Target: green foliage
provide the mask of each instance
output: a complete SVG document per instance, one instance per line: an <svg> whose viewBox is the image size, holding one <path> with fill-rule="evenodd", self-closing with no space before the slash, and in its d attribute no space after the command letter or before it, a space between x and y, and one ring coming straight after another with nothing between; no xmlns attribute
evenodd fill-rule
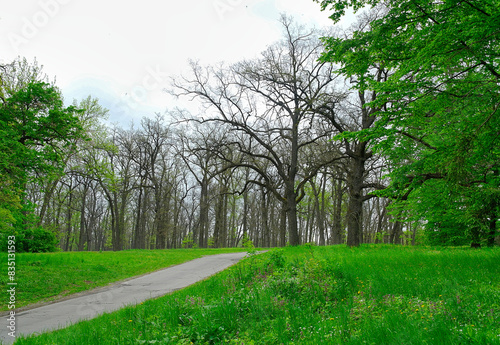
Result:
<svg viewBox="0 0 500 345"><path fill-rule="evenodd" d="M242 239L242 244L244 248L254 248L253 242L247 234L245 234Z"/></svg>
<svg viewBox="0 0 500 345"><path fill-rule="evenodd" d="M41 173L51 173L62 168L60 164L64 153L62 149L73 144L73 138L81 136L81 128L76 114L77 110L73 107L64 108L60 92L54 87L41 81L29 84L24 88L13 93L0 107L0 127L4 129L7 140L2 142L6 160L1 164L10 174L15 173L21 188L26 181L29 175L36 172Z"/></svg>
<svg viewBox="0 0 500 345"><path fill-rule="evenodd" d="M58 250L58 245L59 241L53 232L47 230L40 227L32 227L34 228L29 228L20 233L16 237L16 251L21 252L41 253L44 252L54 252ZM3 246L2 250L6 251L6 246Z"/></svg>
<svg viewBox="0 0 500 345"><path fill-rule="evenodd" d="M215 248L215 240L213 236L210 236L208 239L208 248Z"/></svg>
<svg viewBox="0 0 500 345"><path fill-rule="evenodd" d="M9 214L9 218L5 221L6 225L0 233L0 251L7 251L7 237L10 235L15 235L16 239L16 252L20 253L27 252L39 253L46 252L54 252L58 250L58 246L59 240L53 232L38 225L38 218L34 215L33 204L25 203L17 207ZM10 206L6 206L4 210L8 210Z"/></svg>
<svg viewBox="0 0 500 345"><path fill-rule="evenodd" d="M197 248L197 243L195 243L193 239L193 235L194 234L190 233L182 240L182 248Z"/></svg>
<svg viewBox="0 0 500 345"><path fill-rule="evenodd" d="M357 80L356 88L374 90L378 98L368 106L381 107L374 128L348 135L361 139L377 139L377 150L389 159L390 186L378 194L390 197L405 205L405 212L411 213L411 217L425 220L434 231L443 231L451 226L462 233L461 238L477 244L485 238L488 219L498 218L500 211L500 145L498 109L500 105L500 73L498 69L500 58L500 4L498 0L429 2L424 0L358 1L324 0L322 4L323 8L332 8L338 17L349 6L358 9L368 4L378 6L368 22L347 39L334 37L324 39L326 51L321 59L341 64L339 73ZM377 72L382 67L384 74Z"/></svg>
<svg viewBox="0 0 500 345"><path fill-rule="evenodd" d="M15 221L15 214L22 208L21 201L19 194L15 192L15 188L11 180L7 176L0 173L0 234L8 232L12 232L12 225Z"/></svg>
<svg viewBox="0 0 500 345"><path fill-rule="evenodd" d="M25 194L28 183L32 182L36 183L46 178L62 175L66 157L74 148L76 140L84 137L83 130L77 115L80 111L75 106L65 107L59 89L45 81L36 63L32 67L24 60L15 62L1 72L0 79L0 175L2 179L0 185L0 233L14 233L22 241L18 250L45 251L54 249L55 236L49 231L39 228Z"/></svg>

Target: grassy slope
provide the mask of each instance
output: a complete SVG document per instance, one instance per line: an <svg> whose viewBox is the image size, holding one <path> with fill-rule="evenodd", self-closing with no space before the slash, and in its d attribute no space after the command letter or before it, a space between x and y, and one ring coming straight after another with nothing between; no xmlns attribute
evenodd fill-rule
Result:
<svg viewBox="0 0 500 345"><path fill-rule="evenodd" d="M191 260L206 255L238 251L243 249L180 249L176 250L133 250L117 252L69 252L34 254L26 253L16 255L16 280L17 284L16 308L39 302L48 301L79 292L102 286L134 276L143 274ZM3 292L8 281L7 268L7 253L0 253L0 259L4 264L4 274L0 276L0 288ZM7 304L1 304L0 311L7 311Z"/></svg>
<svg viewBox="0 0 500 345"><path fill-rule="evenodd" d="M436 249L384 246L365 246L360 248L304 246L273 251L246 259L237 265L205 281L163 297L49 334L27 339L20 339L16 344L212 344L409 344L500 344L500 248L478 250L462 249Z"/></svg>

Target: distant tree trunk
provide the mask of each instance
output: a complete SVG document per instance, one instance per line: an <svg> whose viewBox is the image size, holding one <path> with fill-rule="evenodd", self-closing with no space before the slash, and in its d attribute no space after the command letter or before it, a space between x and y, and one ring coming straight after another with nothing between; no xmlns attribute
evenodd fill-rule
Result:
<svg viewBox="0 0 500 345"><path fill-rule="evenodd" d="M71 246L70 246L72 231L72 224L71 220L72 216L71 207L73 196L72 190L72 186L70 185L69 193L69 197L66 216L67 227L66 232L66 239L64 247L64 251L71 251Z"/></svg>
<svg viewBox="0 0 500 345"><path fill-rule="evenodd" d="M98 206L98 199L95 188L91 188L91 192L92 192L89 196L89 200L86 204L90 204L89 211L88 219L86 229L86 234L87 250L92 251L96 250L97 244L97 234L100 220L103 212ZM91 186L89 184L89 189Z"/></svg>
<svg viewBox="0 0 500 345"><path fill-rule="evenodd" d="M277 215L277 209L273 203L271 203L271 198L268 198L268 204L270 209L269 220L270 242L270 247L278 247L279 245L279 236L280 230L279 232L280 227L279 225L280 219Z"/></svg>
<svg viewBox="0 0 500 345"><path fill-rule="evenodd" d="M359 246L363 240L363 231L362 227L363 213L363 203L364 199L363 192L363 188L365 168L365 161L364 157L365 147L361 142L356 149L357 154L351 157L350 167L347 181L349 193L349 197L347 215L347 245L352 247L355 246Z"/></svg>
<svg viewBox="0 0 500 345"><path fill-rule="evenodd" d="M118 251L122 250L122 230L124 227L124 216L120 212L120 206L119 208L117 193L113 191L113 197L112 208L115 212L112 212L112 222L114 219L114 224L112 227L112 241L113 251Z"/></svg>
<svg viewBox="0 0 500 345"><path fill-rule="evenodd" d="M262 243L264 247L270 247L270 234L268 220L268 215L269 209L268 211L269 205L265 187L261 187L261 211L262 215L261 220L261 224L263 243Z"/></svg>
<svg viewBox="0 0 500 345"><path fill-rule="evenodd" d="M40 210L39 219L39 226L43 224L43 223L48 206L55 190L60 180L59 178L49 184L51 185L49 187L47 190L44 195L42 206Z"/></svg>
<svg viewBox="0 0 500 345"><path fill-rule="evenodd" d="M222 226L220 232L220 237L219 241L222 248L227 247L228 237L228 232L229 220L228 215L229 199L229 195L227 192L227 188L226 186L225 191L225 192L223 196L223 209Z"/></svg>
<svg viewBox="0 0 500 345"><path fill-rule="evenodd" d="M393 225L390 236L390 243L393 244L401 244L402 227L402 223L399 221L395 221L393 224Z"/></svg>
<svg viewBox="0 0 500 345"><path fill-rule="evenodd" d="M386 205L382 207L382 212L380 213L379 211L379 216L378 220L376 233L375 238L375 244L382 243L383 243L383 227L384 221L386 217L387 211L387 207L390 203L390 201L388 201Z"/></svg>
<svg viewBox="0 0 500 345"><path fill-rule="evenodd" d="M229 246L232 247L236 247L237 243L237 221L238 221L236 213L236 200L232 200L231 211L231 218Z"/></svg>
<svg viewBox="0 0 500 345"><path fill-rule="evenodd" d="M294 188L287 189L287 210L286 208L287 215L288 227L289 239L289 243L292 247L300 244L300 240L298 230L297 204L296 198L296 194Z"/></svg>
<svg viewBox="0 0 500 345"><path fill-rule="evenodd" d="M217 196L215 224L213 238L214 236L214 248L223 248L226 240L227 216L227 186L221 184L220 192L218 196Z"/></svg>
<svg viewBox="0 0 500 345"><path fill-rule="evenodd" d="M180 190L176 187L174 190L174 196L173 219L173 225L172 229L171 240L168 247L171 248L176 248L180 247L182 239L182 231L179 230L182 228L181 221L182 206L184 203L184 201L187 196L187 192L181 197L179 197Z"/></svg>
<svg viewBox="0 0 500 345"><path fill-rule="evenodd" d="M142 186L143 183L141 181L141 187L139 187L139 194L137 203L135 228L132 249L145 249L145 217L143 207L145 208L146 203L143 199L144 188Z"/></svg>
<svg viewBox="0 0 500 345"><path fill-rule="evenodd" d="M108 202L111 215L111 233L112 251L118 251L122 250L122 230L124 226L122 223L117 197L117 192L115 191L110 192L106 187L102 181L99 181L105 193L106 198Z"/></svg>
<svg viewBox="0 0 500 345"><path fill-rule="evenodd" d="M155 224L156 249L165 249L166 241L166 226L165 213L165 207L166 206L161 203L156 211Z"/></svg>
<svg viewBox="0 0 500 345"><path fill-rule="evenodd" d="M86 208L86 204L88 188L88 184L85 183L82 195L80 214L80 231L78 247L78 251L83 251L84 249L87 237L85 231Z"/></svg>
<svg viewBox="0 0 500 345"><path fill-rule="evenodd" d="M208 183L209 185L208 177L205 175L203 178L201 185L200 204L199 232L198 235L198 246L201 248L207 248L209 221L209 206L208 201L209 197L208 192Z"/></svg>
<svg viewBox="0 0 500 345"><path fill-rule="evenodd" d="M342 188L342 182L343 181L339 180L335 183L333 183L334 191L333 195L335 199L334 200L333 226L332 227L332 236L331 238L332 244L342 244L342 206L343 197Z"/></svg>
<svg viewBox="0 0 500 345"><path fill-rule="evenodd" d="M53 209L55 209L55 226L59 233L60 232L62 236L64 234L64 230L61 228L61 224L60 224L63 205L64 205L63 202L57 202L53 198ZM60 246L62 250L65 250L64 245L64 238L65 237L61 236L60 241Z"/></svg>
<svg viewBox="0 0 500 345"><path fill-rule="evenodd" d="M324 207L322 210L320 207L320 202L319 198L320 190L317 189L314 182L312 181L311 180L311 185L313 193L315 197L314 204L315 208L315 212L317 216L317 223L319 231L319 244L320 246L324 246L326 242L325 239L325 232L324 211ZM322 184L319 188L323 188L325 184L323 181L327 179L323 179ZM324 204L324 189L323 191L323 206Z"/></svg>
<svg viewBox="0 0 500 345"><path fill-rule="evenodd" d="M286 203L282 203L281 213L280 222L280 247L285 247L286 245L287 224L287 205Z"/></svg>
<svg viewBox="0 0 500 345"><path fill-rule="evenodd" d="M243 196L243 211L242 222L243 238L246 238L248 235L248 213L249 209L248 204L248 191L244 191Z"/></svg>

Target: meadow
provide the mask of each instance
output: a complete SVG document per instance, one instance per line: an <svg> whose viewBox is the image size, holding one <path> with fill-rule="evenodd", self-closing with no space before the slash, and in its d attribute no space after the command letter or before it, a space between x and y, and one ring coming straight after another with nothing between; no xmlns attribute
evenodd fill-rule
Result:
<svg viewBox="0 0 500 345"><path fill-rule="evenodd" d="M62 330L25 339L18 339L16 344L273 344L500 344L500 248L488 248L477 250L466 248L432 248L372 245L350 248L344 246L322 247L305 245L280 249L273 249L263 254L250 256L231 268L201 282L163 297L77 324Z"/></svg>
<svg viewBox="0 0 500 345"><path fill-rule="evenodd" d="M234 249L185 249L163 250L132 250L116 252L67 252L45 253L16 253L16 269L15 282L17 282L16 309L30 305L57 300L69 295L102 286L134 276L141 275L207 255L239 251L244 251L244 249L232 248ZM0 288L4 291L7 285L9 276L5 274L0 276ZM0 253L0 259L4 264L4 272L7 272L7 253ZM0 304L0 312L8 310L7 304Z"/></svg>

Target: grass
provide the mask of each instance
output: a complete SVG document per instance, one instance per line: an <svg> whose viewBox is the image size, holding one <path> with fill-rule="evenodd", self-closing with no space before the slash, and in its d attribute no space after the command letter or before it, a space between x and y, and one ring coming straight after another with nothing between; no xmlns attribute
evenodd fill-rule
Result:
<svg viewBox="0 0 500 345"><path fill-rule="evenodd" d="M302 246L294 248L278 249L244 259L238 264L204 281L166 296L80 323L62 330L25 339L18 339L17 344L265 344L500 344L500 248L491 248L478 250L384 246L363 246L359 248Z"/></svg>
<svg viewBox="0 0 500 345"><path fill-rule="evenodd" d="M16 274L15 278L17 283L16 308L20 308L31 304L55 300L68 295L106 285L113 282L155 271L169 266L178 264L207 255L238 251L243 249L178 249L174 250L132 250L117 252L65 252L32 254L34 253L22 253L16 254ZM0 276L0 290L5 291L9 276L5 274ZM0 260L5 264L3 271L7 273L7 253L0 253ZM8 311L7 304L0 305L0 311Z"/></svg>

